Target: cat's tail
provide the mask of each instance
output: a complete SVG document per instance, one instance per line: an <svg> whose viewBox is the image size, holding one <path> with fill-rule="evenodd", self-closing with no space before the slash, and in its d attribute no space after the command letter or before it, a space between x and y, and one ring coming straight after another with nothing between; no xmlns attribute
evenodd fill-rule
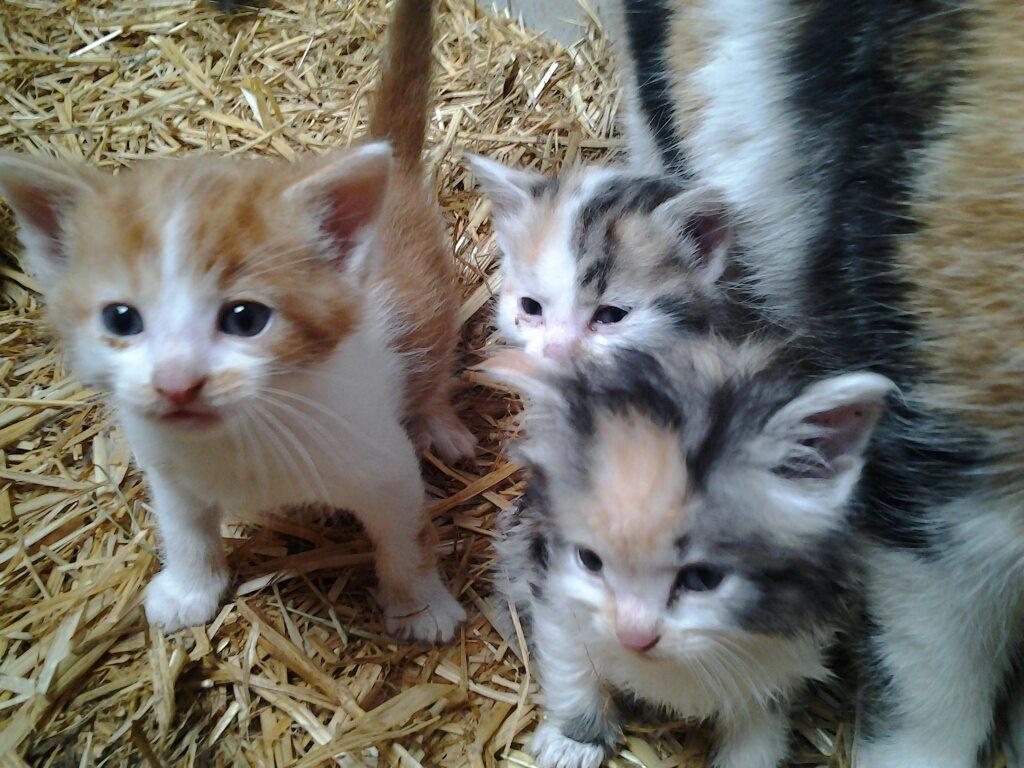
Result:
<svg viewBox="0 0 1024 768"><path fill-rule="evenodd" d="M418 168L424 143L429 110L432 64L433 22L433 0L395 0L381 81L371 119L370 130L372 138L388 140L392 147L393 157L399 168L409 171Z"/></svg>

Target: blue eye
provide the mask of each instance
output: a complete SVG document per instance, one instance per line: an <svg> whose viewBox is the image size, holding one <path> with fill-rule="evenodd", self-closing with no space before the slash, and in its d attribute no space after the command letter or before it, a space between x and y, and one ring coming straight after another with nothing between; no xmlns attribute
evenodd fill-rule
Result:
<svg viewBox="0 0 1024 768"><path fill-rule="evenodd" d="M270 308L258 302L235 302L222 307L217 327L225 334L243 337L251 337L259 334L268 325L272 312Z"/></svg>
<svg viewBox="0 0 1024 768"><path fill-rule="evenodd" d="M130 305L121 303L115 303L105 306L101 313L102 322L106 330L117 336L127 336L136 335L142 332L144 326L142 317L138 310Z"/></svg>
<svg viewBox="0 0 1024 768"><path fill-rule="evenodd" d="M685 589L694 592L703 592L712 591L718 587L724 579L725 574L722 570L705 564L697 564L681 568L677 574L676 583L677 588Z"/></svg>

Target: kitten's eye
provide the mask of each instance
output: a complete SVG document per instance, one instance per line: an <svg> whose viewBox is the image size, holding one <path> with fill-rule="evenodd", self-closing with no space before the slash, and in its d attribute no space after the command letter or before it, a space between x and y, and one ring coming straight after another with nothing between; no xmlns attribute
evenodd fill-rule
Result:
<svg viewBox="0 0 1024 768"><path fill-rule="evenodd" d="M585 548L577 547L577 555L581 563L585 569L591 572L596 573L601 571L603 566L602 560L593 550Z"/></svg>
<svg viewBox="0 0 1024 768"><path fill-rule="evenodd" d="M606 305L598 308L591 319L591 323L600 325L609 324L616 324L623 320L628 314L628 310L617 306Z"/></svg>
<svg viewBox="0 0 1024 768"><path fill-rule="evenodd" d="M723 571L712 566L700 564L683 567L678 573L676 580L677 587L695 592L703 592L715 590L722 582L725 575Z"/></svg>
<svg viewBox="0 0 1024 768"><path fill-rule="evenodd" d="M218 322L219 329L226 334L245 337L251 337L260 333L268 324L271 314L271 308L258 302L236 302L226 305L222 308Z"/></svg>
<svg viewBox="0 0 1024 768"><path fill-rule="evenodd" d="M521 297L520 304L521 308L524 313L530 316L541 316L543 311L540 303L529 297Z"/></svg>
<svg viewBox="0 0 1024 768"><path fill-rule="evenodd" d="M119 303L114 303L103 308L101 316L104 327L111 333L117 336L127 336L136 335L142 332L144 326L142 317L138 310L130 305Z"/></svg>

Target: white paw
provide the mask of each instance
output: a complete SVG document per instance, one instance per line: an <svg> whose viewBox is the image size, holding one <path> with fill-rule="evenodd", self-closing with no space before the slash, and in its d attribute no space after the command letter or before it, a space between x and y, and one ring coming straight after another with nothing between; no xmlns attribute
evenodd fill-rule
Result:
<svg viewBox="0 0 1024 768"><path fill-rule="evenodd" d="M430 581L434 582L417 591L416 598L405 602L387 602L382 605L385 619L385 625L387 632L398 639L419 641L427 643L446 643L454 637L459 627L466 618L466 612L453 596L447 590L436 573Z"/></svg>
<svg viewBox="0 0 1024 768"><path fill-rule="evenodd" d="M476 438L452 411L444 415L424 418L423 431L418 442L421 450L432 449L447 463L453 463L462 459L472 458L477 444Z"/></svg>
<svg viewBox="0 0 1024 768"><path fill-rule="evenodd" d="M713 768L777 768L784 760L789 750L789 716L780 711L773 710L758 713L752 718L731 722L723 718L719 720L718 746L709 764Z"/></svg>
<svg viewBox="0 0 1024 768"><path fill-rule="evenodd" d="M226 574L212 576L201 584L191 581L185 582L175 579L167 571L161 571L149 584L145 599L145 609L147 618L150 623L160 625L169 633L182 628L206 624L215 616L222 597L228 585L228 578Z"/></svg>
<svg viewBox="0 0 1024 768"><path fill-rule="evenodd" d="M535 757L539 768L599 768L605 758L605 749L599 745L578 742L563 735L557 726L546 720L536 730L531 741L530 750Z"/></svg>

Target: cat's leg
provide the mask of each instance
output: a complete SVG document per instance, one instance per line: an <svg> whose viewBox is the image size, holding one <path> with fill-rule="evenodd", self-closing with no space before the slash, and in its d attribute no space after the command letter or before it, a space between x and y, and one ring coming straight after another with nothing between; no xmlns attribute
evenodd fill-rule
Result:
<svg viewBox="0 0 1024 768"><path fill-rule="evenodd" d="M220 534L221 513L215 506L204 503L178 484L161 477L158 473L150 472L148 478L155 509L163 567L148 586L145 601L146 616L151 623L162 625L166 631L203 624L214 617L229 583L229 575Z"/></svg>
<svg viewBox="0 0 1024 768"><path fill-rule="evenodd" d="M975 768L979 751L991 732L998 689L1008 667L1013 612L1005 599L1005 570L994 572L992 564L971 557L964 545L945 545L942 551L928 554L878 547L870 554L868 564L868 617L863 668L866 674L860 699L857 768Z"/></svg>
<svg viewBox="0 0 1024 768"><path fill-rule="evenodd" d="M425 512L425 493L416 454L405 430L397 422L392 425L376 425L372 438L378 454L387 458L361 468L346 467L344 474L333 483L335 494L331 501L337 507L350 509L359 519L375 547L375 563L378 582L378 598L384 614L387 631L397 637L428 642L447 642L453 638L466 613L441 580L429 522Z"/></svg>
<svg viewBox="0 0 1024 768"><path fill-rule="evenodd" d="M777 768L787 755L789 747L789 722L788 707L774 705L770 707L734 713L727 717L720 717L716 725L718 742L710 765L714 768Z"/></svg>
<svg viewBox="0 0 1024 768"><path fill-rule="evenodd" d="M540 768L597 768L612 752L619 734L618 720L614 705L596 672L569 611L559 612L536 603L531 615L533 626L534 658L538 667L545 717L535 731L530 747Z"/></svg>
<svg viewBox="0 0 1024 768"><path fill-rule="evenodd" d="M410 428L414 440L419 451L434 449L442 459L449 463L470 458L474 455L477 440L464 424L452 406L448 387L444 387L432 396L420 415L413 419Z"/></svg>

